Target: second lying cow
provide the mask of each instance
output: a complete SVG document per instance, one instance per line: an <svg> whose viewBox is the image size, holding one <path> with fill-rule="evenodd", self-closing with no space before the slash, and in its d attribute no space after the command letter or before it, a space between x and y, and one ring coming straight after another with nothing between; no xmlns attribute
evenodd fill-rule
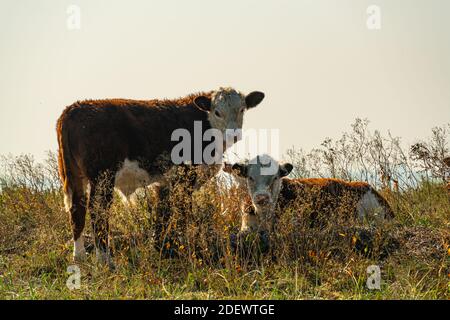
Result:
<svg viewBox="0 0 450 320"><path fill-rule="evenodd" d="M308 207L312 224L320 217L326 217L344 207L346 212L361 220L369 218L381 219L392 218L393 213L388 203L375 189L365 182L349 182L337 179L324 179L320 178L304 179L290 179L286 177L294 168L290 163L280 164L274 159L267 155L262 155L244 163L225 164L224 171L233 174L237 179L240 185L246 187L248 192L247 200L242 204L242 217L241 232L248 232L267 229L271 230L278 217L276 213L281 213L290 208L295 210Z"/></svg>

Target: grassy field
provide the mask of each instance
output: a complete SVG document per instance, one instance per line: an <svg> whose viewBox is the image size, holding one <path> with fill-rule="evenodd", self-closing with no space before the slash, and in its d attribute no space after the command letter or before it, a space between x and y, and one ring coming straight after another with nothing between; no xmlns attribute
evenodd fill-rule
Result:
<svg viewBox="0 0 450 320"><path fill-rule="evenodd" d="M87 261L79 265L81 272L81 287L71 291L66 285L69 275L67 268L72 265L71 256L72 246L68 215L64 210L54 154L49 154L49 160L42 164L36 164L29 156L3 157L0 199L0 299L449 299L450 292L450 198L443 182L422 178L413 186L404 185L398 190L379 188L391 205L396 215L395 219L376 228L338 220L326 229L314 230L300 220L296 212L283 213L273 245L269 253L244 257L236 254L230 245L230 235L235 234L239 229L238 190L231 190L226 194L217 192L212 183L193 195L195 205L192 210L187 210L183 203L189 195L184 192L174 192L168 205L173 212L170 224L172 237L170 242L165 243L164 250L174 252L174 257L168 258L154 248L152 234L155 222L147 201L135 208L127 208L116 200L111 210L111 231L116 269L112 271L95 263L94 254L90 253ZM367 288L367 267L375 264L381 269L381 286L379 290ZM88 251L92 251L89 220L85 229Z"/></svg>

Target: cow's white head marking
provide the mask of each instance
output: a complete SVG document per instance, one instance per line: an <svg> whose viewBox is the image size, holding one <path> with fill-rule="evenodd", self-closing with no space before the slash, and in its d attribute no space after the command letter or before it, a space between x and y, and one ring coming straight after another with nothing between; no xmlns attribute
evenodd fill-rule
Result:
<svg viewBox="0 0 450 320"><path fill-rule="evenodd" d="M244 183L246 187L257 212L272 211L277 201L281 187L281 178L286 176L292 171L293 167L290 163L279 164L275 159L268 155L260 155L253 159L242 163L236 163L232 165L228 164L224 164L224 171L231 173L242 183ZM275 168L275 170L266 170L270 167Z"/></svg>
<svg viewBox="0 0 450 320"><path fill-rule="evenodd" d="M264 98L264 93L257 91L252 92L245 96L245 95L232 88L220 88L219 90L214 92L211 97L201 96L195 98L194 102L197 107L204 111L208 112L208 119L212 128L218 129L223 134L223 143L230 147L236 140L240 140L242 136L241 131L243 124L243 118L245 111L257 106Z"/></svg>

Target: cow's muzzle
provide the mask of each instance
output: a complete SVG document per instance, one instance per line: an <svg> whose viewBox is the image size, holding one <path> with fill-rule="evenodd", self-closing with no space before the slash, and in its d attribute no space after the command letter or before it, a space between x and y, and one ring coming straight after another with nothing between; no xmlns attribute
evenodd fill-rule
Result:
<svg viewBox="0 0 450 320"><path fill-rule="evenodd" d="M254 197L255 205L263 207L269 205L271 202L271 198L269 194L265 193L259 193L261 194L256 194Z"/></svg>

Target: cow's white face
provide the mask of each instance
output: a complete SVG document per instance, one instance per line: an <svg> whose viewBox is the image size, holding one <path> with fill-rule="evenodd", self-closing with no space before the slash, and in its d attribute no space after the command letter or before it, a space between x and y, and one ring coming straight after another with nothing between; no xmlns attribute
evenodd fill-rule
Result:
<svg viewBox="0 0 450 320"><path fill-rule="evenodd" d="M293 167L290 163L280 164L274 159L267 155L262 155L244 163L238 163L231 165L225 164L224 171L231 173L236 176L239 180L245 184L254 206L257 212L265 212L273 209L278 199L281 187L281 178L288 175L292 171Z"/></svg>
<svg viewBox="0 0 450 320"><path fill-rule="evenodd" d="M217 129L222 133L224 146L229 147L242 138L243 117L246 110L257 106L264 98L264 93L256 91L251 93L246 96L232 88L222 88L211 95L211 98L203 96L197 97L194 101L197 107L208 112L208 119L212 128Z"/></svg>

